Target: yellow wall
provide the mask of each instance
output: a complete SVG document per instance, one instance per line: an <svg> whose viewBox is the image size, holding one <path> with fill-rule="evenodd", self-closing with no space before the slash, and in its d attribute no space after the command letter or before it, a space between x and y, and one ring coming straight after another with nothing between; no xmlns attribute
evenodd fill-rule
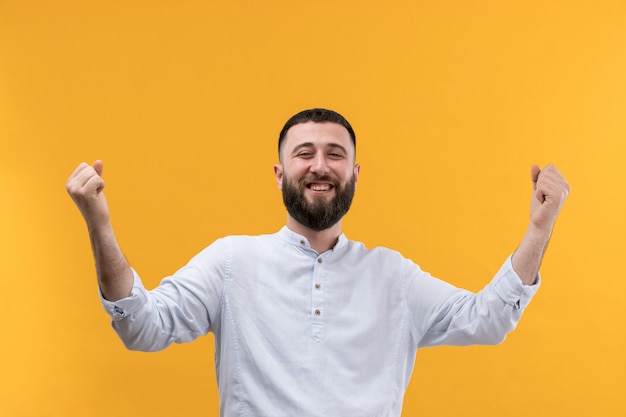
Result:
<svg viewBox="0 0 626 417"><path fill-rule="evenodd" d="M102 158L113 219L123 250L151 287L220 235L273 232L283 225L286 216L272 175L277 134L285 119L305 107L324 106L343 112L356 128L362 171L354 207L344 223L348 237L397 249L436 275L471 290L480 289L521 239L528 216L530 164L556 163L573 187L543 266L544 285L516 331L499 347L441 348L420 351L403 416L626 416L626 341L623 300L626 289L623 260L626 249L626 2L619 0L502 1L402 0L383 2L325 0L317 1L32 1L0 0L0 310L3 320L0 344L0 416L218 416L211 336L155 354L127 352L117 340L99 304L86 227L64 189L65 180L77 163Z"/></svg>

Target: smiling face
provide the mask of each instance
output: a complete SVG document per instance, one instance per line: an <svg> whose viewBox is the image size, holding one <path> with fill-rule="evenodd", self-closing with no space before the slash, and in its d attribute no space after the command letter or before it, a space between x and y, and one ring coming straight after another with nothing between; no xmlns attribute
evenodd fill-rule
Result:
<svg viewBox="0 0 626 417"><path fill-rule="evenodd" d="M283 199L291 220L315 231L325 230L339 223L350 207L359 173L360 166L354 163L355 153L354 145L346 128L339 124L330 122L307 122L294 125L288 131L281 149L281 164L274 167L279 188L283 194Z"/></svg>

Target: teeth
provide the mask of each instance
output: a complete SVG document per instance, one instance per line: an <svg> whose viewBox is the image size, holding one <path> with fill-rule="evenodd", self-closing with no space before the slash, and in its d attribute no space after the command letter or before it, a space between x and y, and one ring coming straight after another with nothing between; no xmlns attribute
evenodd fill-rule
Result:
<svg viewBox="0 0 626 417"><path fill-rule="evenodd" d="M330 189L330 185L328 184L312 184L311 187L312 190L317 191L326 191Z"/></svg>

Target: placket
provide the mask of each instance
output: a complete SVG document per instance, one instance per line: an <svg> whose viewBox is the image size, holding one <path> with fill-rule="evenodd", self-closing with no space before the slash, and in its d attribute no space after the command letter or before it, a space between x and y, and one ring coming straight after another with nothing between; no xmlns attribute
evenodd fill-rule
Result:
<svg viewBox="0 0 626 417"><path fill-rule="evenodd" d="M323 331L324 315L326 314L325 305L325 281L326 275L325 260L322 255L318 255L314 262L313 272L311 278L311 310L310 314L311 318L311 335L312 339L319 342L323 337Z"/></svg>

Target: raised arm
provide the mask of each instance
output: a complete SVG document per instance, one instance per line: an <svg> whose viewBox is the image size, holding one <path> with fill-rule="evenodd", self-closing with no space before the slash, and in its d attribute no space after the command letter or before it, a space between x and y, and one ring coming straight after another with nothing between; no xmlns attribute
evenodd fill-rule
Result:
<svg viewBox="0 0 626 417"><path fill-rule="evenodd" d="M535 164L531 169L531 176L533 184L533 192L530 209L530 223L523 239L512 258L512 264L515 271L526 285L532 285L535 281L546 249L552 234L553 228L562 206L570 191L569 184L555 166L549 165L542 170Z"/></svg>
<svg viewBox="0 0 626 417"><path fill-rule="evenodd" d="M109 208L103 191L105 184L102 178L103 162L98 160L91 166L84 162L79 165L68 179L66 185L66 189L82 214L87 224L96 265L98 282L103 296L110 301L115 301L129 296L132 288L133 280L133 273L116 240L110 220Z"/></svg>

